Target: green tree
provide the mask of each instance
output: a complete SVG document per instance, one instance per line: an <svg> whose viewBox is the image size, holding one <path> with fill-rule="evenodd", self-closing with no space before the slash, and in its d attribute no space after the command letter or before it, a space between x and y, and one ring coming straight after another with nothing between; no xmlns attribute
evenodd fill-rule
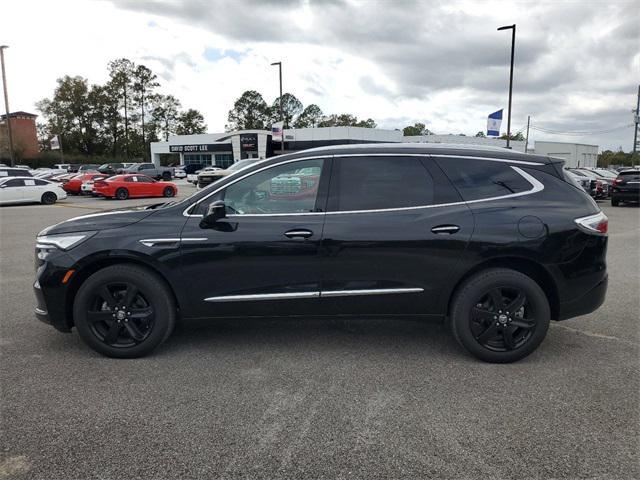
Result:
<svg viewBox="0 0 640 480"><path fill-rule="evenodd" d="M403 135L406 136L432 135L433 134L430 130L426 128L425 124L417 122L413 125L404 127L403 131Z"/></svg>
<svg viewBox="0 0 640 480"><path fill-rule="evenodd" d="M179 116L180 103L176 98L171 95L153 95L150 99L152 106L152 117L154 122L157 126L158 131L163 137L166 142L168 140L169 135L175 133Z"/></svg>
<svg viewBox="0 0 640 480"><path fill-rule="evenodd" d="M317 127L321 121L323 116L323 113L319 106L315 104L310 104L305 108L295 121L293 125L296 128L308 128Z"/></svg>
<svg viewBox="0 0 640 480"><path fill-rule="evenodd" d="M122 58L109 62L108 66L111 83L117 96L120 100L124 111L124 144L125 156L129 157L129 110L132 101L133 79L133 73L135 69L135 64L126 58Z"/></svg>
<svg viewBox="0 0 640 480"><path fill-rule="evenodd" d="M132 87L134 94L134 100L140 111L142 147L144 151L145 158L147 154L147 144L145 136L145 103L152 94L154 89L160 84L156 81L157 77L150 69L143 65L138 65L133 72L133 82Z"/></svg>
<svg viewBox="0 0 640 480"><path fill-rule="evenodd" d="M284 120L284 128L288 128L294 124L294 118L301 114L303 110L303 104L293 95L289 93L284 93L282 96L282 105ZM281 120L280 111L280 96L274 100L271 109L271 116L272 114L271 122L274 123Z"/></svg>
<svg viewBox="0 0 640 480"><path fill-rule="evenodd" d="M475 136L475 137L484 138L486 137L485 133L483 131L479 131Z"/></svg>
<svg viewBox="0 0 640 480"><path fill-rule="evenodd" d="M194 109L188 109L180 114L177 121L176 134L180 135L201 134L206 133L207 128L202 114L198 111Z"/></svg>
<svg viewBox="0 0 640 480"><path fill-rule="evenodd" d="M376 122L373 119L369 118L365 120L361 120L356 123L355 126L359 127L368 128L376 128L377 126Z"/></svg>
<svg viewBox="0 0 640 480"><path fill-rule="evenodd" d="M271 110L259 92L252 90L244 92L234 103L233 107L228 113L228 123L226 127L227 131L238 130L249 130L254 129L261 130L270 129L269 123L272 116Z"/></svg>
<svg viewBox="0 0 640 480"><path fill-rule="evenodd" d="M510 136L510 140L520 141L524 141L525 139L524 135L520 132L518 133ZM506 140L507 138L507 134L504 134L498 138Z"/></svg>

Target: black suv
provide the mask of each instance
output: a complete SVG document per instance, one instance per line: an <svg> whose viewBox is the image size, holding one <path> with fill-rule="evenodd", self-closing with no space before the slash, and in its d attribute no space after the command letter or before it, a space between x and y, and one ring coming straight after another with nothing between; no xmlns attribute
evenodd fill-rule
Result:
<svg viewBox="0 0 640 480"><path fill-rule="evenodd" d="M640 202L640 170L636 169L629 169L618 172L618 177L613 181L611 193L611 206L618 206L620 202Z"/></svg>
<svg viewBox="0 0 640 480"><path fill-rule="evenodd" d="M563 160L503 150L408 144L325 147L277 157L255 163L178 202L82 216L47 228L36 237L36 317L66 332L75 326L82 339L96 351L115 357L137 357L148 353L168 338L178 319L260 316L345 316L431 318L446 320L458 342L477 358L493 362L511 362L527 356L544 340L551 319L562 320L594 311L603 303L607 286L606 253L608 220L593 200L563 172Z"/></svg>

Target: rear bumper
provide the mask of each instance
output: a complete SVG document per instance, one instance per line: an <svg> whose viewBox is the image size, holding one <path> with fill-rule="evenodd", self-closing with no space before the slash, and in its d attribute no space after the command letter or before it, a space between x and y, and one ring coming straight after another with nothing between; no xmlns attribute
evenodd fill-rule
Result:
<svg viewBox="0 0 640 480"><path fill-rule="evenodd" d="M608 276L605 276L603 280L590 290L586 292L581 296L569 302L560 303L558 316L557 320L565 320L590 313L598 309L604 302L608 285Z"/></svg>
<svg viewBox="0 0 640 480"><path fill-rule="evenodd" d="M630 191L625 191L613 190L611 193L611 197L619 200L626 201L624 200L631 201L636 201L636 202L640 201L640 190Z"/></svg>

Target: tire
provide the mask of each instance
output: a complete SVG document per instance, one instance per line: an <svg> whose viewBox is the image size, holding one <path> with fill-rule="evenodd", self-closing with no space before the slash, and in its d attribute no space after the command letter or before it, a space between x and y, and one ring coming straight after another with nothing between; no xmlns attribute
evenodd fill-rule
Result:
<svg viewBox="0 0 640 480"><path fill-rule="evenodd" d="M175 194L174 189L171 187L165 187L163 191L163 196L166 197L173 197Z"/></svg>
<svg viewBox="0 0 640 480"><path fill-rule="evenodd" d="M611 206L613 207L615 207L619 206L619 199L612 196L611 199Z"/></svg>
<svg viewBox="0 0 640 480"><path fill-rule="evenodd" d="M125 200L129 197L129 193L127 189L125 188L118 188L115 193L115 198L117 198L119 200Z"/></svg>
<svg viewBox="0 0 640 480"><path fill-rule="evenodd" d="M46 192L42 195L41 199L41 203L45 205L50 205L55 204L57 200L57 196L55 193L51 192Z"/></svg>
<svg viewBox="0 0 640 480"><path fill-rule="evenodd" d="M168 172L163 172L161 176L162 180L167 181L171 180L171 174Z"/></svg>
<svg viewBox="0 0 640 480"><path fill-rule="evenodd" d="M147 269L132 265L114 265L100 270L89 277L81 286L74 300L73 313L75 325L82 340L94 350L106 356L117 358L135 358L145 356L165 341L173 331L176 321L176 308L171 291L163 280Z"/></svg>
<svg viewBox="0 0 640 480"><path fill-rule="evenodd" d="M453 296L450 313L450 327L455 338L470 354L483 361L494 363L508 363L517 361L527 356L537 348L545 338L550 322L550 309L548 299L538 284L531 278L519 272L508 269L496 268L479 272L464 282Z"/></svg>

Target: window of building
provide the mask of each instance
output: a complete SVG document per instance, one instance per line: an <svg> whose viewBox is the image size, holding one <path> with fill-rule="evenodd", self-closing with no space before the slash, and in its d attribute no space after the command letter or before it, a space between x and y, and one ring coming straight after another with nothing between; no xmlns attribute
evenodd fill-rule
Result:
<svg viewBox="0 0 640 480"><path fill-rule="evenodd" d="M458 190L465 201L504 196L528 191L532 189L532 185L509 165L505 163L486 160L477 160L458 158L445 158L436 160Z"/></svg>
<svg viewBox="0 0 640 480"><path fill-rule="evenodd" d="M233 154L227 153L229 154L215 154L215 161L214 165L225 169L227 168L234 163L234 161Z"/></svg>
<svg viewBox="0 0 640 480"><path fill-rule="evenodd" d="M192 164L199 165L211 165L212 161L212 154L184 154L183 159L184 165L188 165Z"/></svg>
<svg viewBox="0 0 640 480"><path fill-rule="evenodd" d="M305 213L314 211L323 163L322 159L315 159L280 165L257 173L235 183L226 188L222 196L229 214L246 214Z"/></svg>
<svg viewBox="0 0 640 480"><path fill-rule="evenodd" d="M339 162L337 179L332 179L332 190L337 187L337 211L352 211L410 207L428 205L433 204L434 192L433 179L418 157L402 157L350 157L335 159Z"/></svg>

